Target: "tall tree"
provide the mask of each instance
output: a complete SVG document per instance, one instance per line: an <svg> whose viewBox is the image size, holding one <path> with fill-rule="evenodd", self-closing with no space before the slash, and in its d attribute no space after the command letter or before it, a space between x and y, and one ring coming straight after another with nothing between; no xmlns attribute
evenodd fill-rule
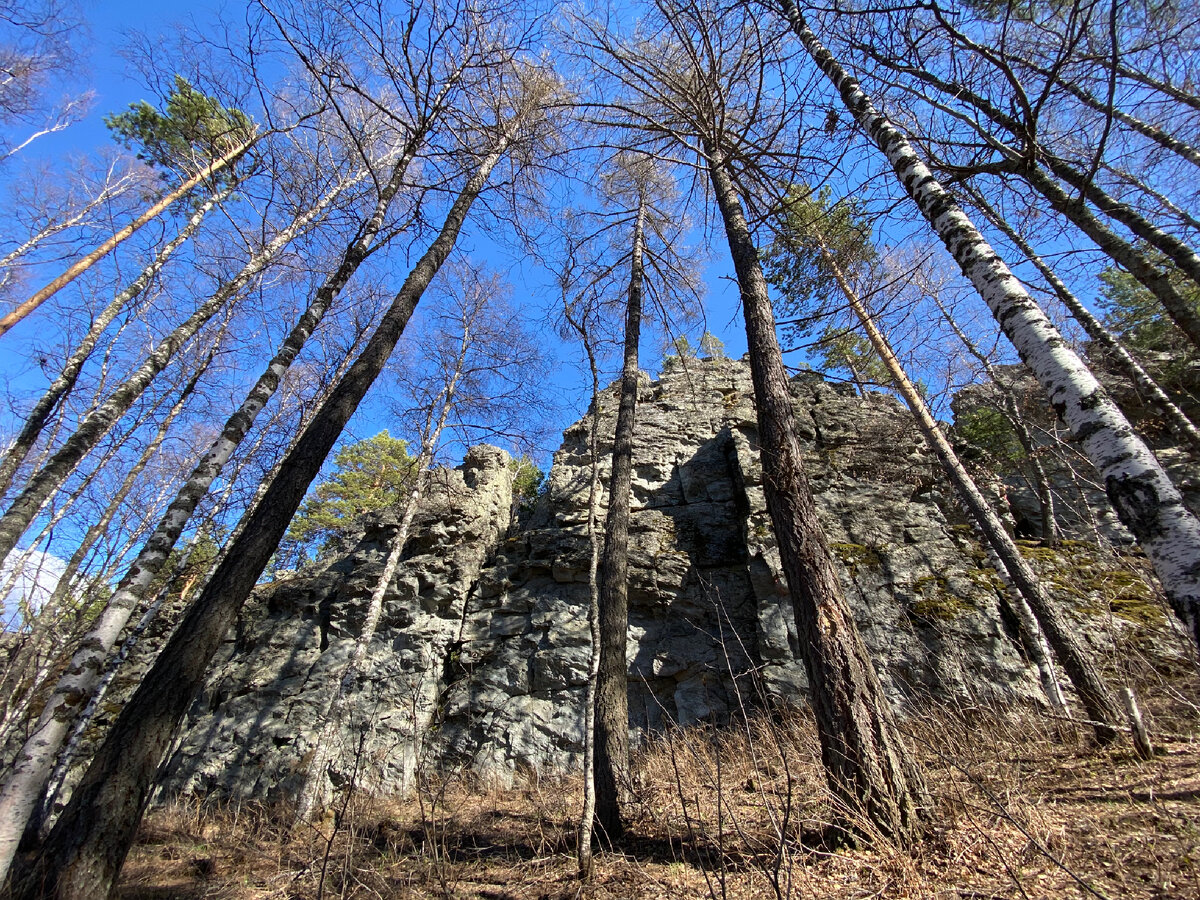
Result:
<svg viewBox="0 0 1200 900"><path fill-rule="evenodd" d="M179 167L185 173L179 183L132 221L0 319L0 337L132 235L205 182L215 182L212 191L225 193L238 179L230 170L244 156L257 138L254 123L240 110L224 108L213 98L200 94L180 77L166 102L165 111L161 114L145 103L137 104L128 112L108 119L110 127L125 139L143 146L142 159L165 166Z"/></svg>
<svg viewBox="0 0 1200 900"><path fill-rule="evenodd" d="M765 493L792 602L828 784L841 809L836 821L842 833L866 827L904 844L920 832L921 811L927 800L921 773L900 738L893 715L853 619L817 515L798 440L790 390L775 333L775 321L754 238L746 217L743 197L753 197L746 185L770 180L763 173L775 154L782 156L782 135L786 133L794 149L795 135L783 101L766 98L763 66L781 63L781 47L761 31L753 15L743 7L731 9L698 2L656 4L654 18L643 22L639 41L624 42L593 26L589 35L597 50L596 63L628 92L615 103L628 130L664 154L694 153L716 200L738 280L754 386Z"/></svg>
<svg viewBox="0 0 1200 900"><path fill-rule="evenodd" d="M824 214L823 204L810 200L807 194L793 195L785 210L779 238L772 249L773 270L786 302L789 297L788 264L781 256L790 252L815 254L840 291L895 386L913 413L918 427L979 530L1001 564L1001 577L1017 589L1015 606L1029 639L1027 643L1042 675L1046 692L1052 703L1061 703L1061 694L1054 677L1053 666L1042 656L1038 633L1043 630L1080 697L1101 743L1110 743L1118 736L1113 724L1121 719L1117 702L1075 630L1071 628L945 438L916 386L908 377L871 312L852 283L853 273L846 272L831 245L845 246L844 232ZM833 240L826 240L825 233L832 227Z"/></svg>
<svg viewBox="0 0 1200 900"><path fill-rule="evenodd" d="M83 458L125 413L182 348L219 312L224 309L307 227L321 216L341 193L365 177L367 173L360 171L349 176L336 178L325 194L291 221L250 257L237 275L222 284L214 293L199 304L189 317L166 336L126 380L112 391L106 400L89 413L72 434L44 465L40 466L0 519L0 559L9 554L52 493L63 483Z"/></svg>
<svg viewBox="0 0 1200 900"><path fill-rule="evenodd" d="M488 124L494 136L448 212L437 237L416 264L357 360L346 372L291 450L233 545L199 597L194 601L146 679L122 712L31 867L14 887L14 896L77 898L104 896L111 892L144 810L155 773L176 726L199 687L208 664L276 547L307 489L349 419L384 366L421 297L453 247L471 206L485 187L491 173L514 142L536 134L538 113L548 102L554 89L553 81L536 69L523 67L495 73L497 88L491 99L497 118Z"/></svg>
<svg viewBox="0 0 1200 900"><path fill-rule="evenodd" d="M542 370L537 345L528 327L507 304L506 287L498 276L464 263L445 267L419 341L423 361L403 374L400 390L411 395L404 412L404 420L419 419L414 431L415 457L405 457L398 471L387 472L388 480L403 476L385 507L398 512L400 520L383 567L377 577L350 656L339 675L322 712L312 754L297 801L296 820L304 823L327 804L331 786L327 768L336 760L338 736L346 725L355 684L372 674L363 668L381 616L384 601L402 559L414 518L433 477L432 466L443 447L443 434L471 424L484 429L501 423L487 421L491 396L501 399L494 411L505 414L503 395L514 389L528 397L537 396L534 382Z"/></svg>
<svg viewBox="0 0 1200 900"><path fill-rule="evenodd" d="M628 662L627 655L628 615L628 541L634 433L639 376L638 354L643 306L643 285L645 278L644 247L652 165L648 160L630 160L623 165L630 178L634 215L630 237L628 293L624 319L623 360L609 484L609 506L605 523L603 549L599 564L598 618L600 635L595 716L595 815L601 834L611 842L622 834L621 805L628 800L629 784Z"/></svg>
<svg viewBox="0 0 1200 900"><path fill-rule="evenodd" d="M1122 522L1129 528L1150 559L1177 614L1187 626L1200 652L1200 523L1184 504L1182 495L1089 370L1064 341L1052 323L914 151L904 134L876 109L868 96L817 38L792 0L780 0L783 15L821 72L830 80L856 121L888 159L903 187L988 305L1004 333L1045 390L1055 410L1066 422L1105 481L1106 491Z"/></svg>

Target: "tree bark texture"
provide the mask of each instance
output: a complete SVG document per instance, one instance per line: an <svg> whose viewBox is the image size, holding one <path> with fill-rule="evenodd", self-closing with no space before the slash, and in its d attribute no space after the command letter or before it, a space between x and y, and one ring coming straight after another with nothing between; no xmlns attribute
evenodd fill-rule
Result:
<svg viewBox="0 0 1200 900"><path fill-rule="evenodd" d="M887 341L829 253L823 250L826 261L834 271L837 282L877 353L913 414L917 425L985 539L1001 562L1005 571L1000 574L1016 588L1018 618L1025 618L1021 606L1027 604L1036 619L1036 624L1026 622L1025 627L1030 633L1029 645L1039 670L1053 672L1052 666L1036 657L1041 653L1036 634L1040 625L1094 725L1097 740L1103 744L1112 743L1120 734L1112 724L1120 721L1120 709L1075 630L1071 628L966 470L941 431L917 389L908 378ZM1047 694L1052 703L1061 698L1056 685L1047 685Z"/></svg>
<svg viewBox="0 0 1200 900"><path fill-rule="evenodd" d="M98 686L108 654L153 580L157 577L194 512L271 397L291 365L336 298L366 256L420 143L412 140L405 147L370 216L345 251L337 269L316 292L314 299L277 351L236 412L227 421L219 437L191 473L105 607L104 613L80 646L51 697L35 729L25 743L18 764L0 797L0 881L6 872L12 854L6 853L11 829L26 825L15 820L32 812L29 798L40 794L71 726ZM19 810L10 808L10 788L23 799ZM14 851L19 834L11 838ZM355 181L366 176L360 171Z"/></svg>
<svg viewBox="0 0 1200 900"><path fill-rule="evenodd" d="M1074 167L1033 143L1028 154L998 142L994 144L1006 156L1011 172L1023 178L1048 201L1052 208L1082 231L1101 249L1155 295L1176 324L1193 343L1200 347L1200 317L1165 273L1150 261L1143 252L1118 235L1092 213L1082 200L1088 199L1109 216L1158 249L1188 277L1200 284L1200 260L1194 250L1172 235L1156 227L1130 207L1111 198ZM864 47L873 59L889 67L906 73L950 96L961 98L1020 141L1028 141L1029 128L981 95L960 84L948 81L922 69L899 65ZM906 142L897 130L873 106L861 88L834 60L824 47L820 50L829 58L871 111L871 115ZM1078 191L1080 196L1071 196L1042 167L1039 158L1058 177ZM859 122L878 142L879 138L866 127L857 110L851 108ZM785 15L796 8L791 0L785 0ZM897 161L888 155L895 168ZM797 11L797 21L804 21ZM834 77L822 66L827 76Z"/></svg>
<svg viewBox="0 0 1200 900"><path fill-rule="evenodd" d="M775 333L774 316L758 256L734 186L717 148L707 147L709 173L723 220L740 287L755 395L765 495L793 605L799 643L810 685L810 697L817 725L827 779L834 797L841 805L839 827L859 833L879 832L900 844L910 844L919 834L922 811L928 802L921 774L899 735L889 705L845 599L835 565L821 529L796 434L791 395Z"/></svg>
<svg viewBox="0 0 1200 900"><path fill-rule="evenodd" d="M1091 340L1108 353L1141 393L1168 418L1172 432L1200 451L1200 431L1121 343L1084 305L1033 249L977 192L970 191L971 200L994 226L998 228L1035 267Z"/></svg>
<svg viewBox="0 0 1200 900"><path fill-rule="evenodd" d="M1063 418L1104 480L1106 491L1122 522L1129 528L1153 564L1168 597L1200 648L1200 525L1156 459L1078 356L1072 351L1052 323L921 160L903 134L876 110L858 84L819 42L791 0L780 0L784 15L820 69L835 86L848 109L889 160L900 181L988 305L1004 333L1045 390L1055 411Z"/></svg>
<svg viewBox="0 0 1200 900"><path fill-rule="evenodd" d="M638 362L644 279L644 229L647 203L641 199L635 220L632 242L629 289L626 308L623 365L609 484L609 503L600 568L599 595L600 645L595 717L595 820L600 833L611 842L623 833L621 808L628 800L629 786L628 660L627 655L628 615L628 548L633 445L639 374Z"/></svg>
<svg viewBox="0 0 1200 900"><path fill-rule="evenodd" d="M509 144L515 121L481 161L453 204L436 239L417 262L358 359L348 369L290 451L260 503L250 512L235 546L231 546L205 588L187 612L155 664L115 723L31 868L18 885L13 896L27 900L37 897L84 900L110 896L140 820L160 763L178 723L203 682L210 661L233 622L344 427L385 364L423 294L452 249L471 206Z"/></svg>
<svg viewBox="0 0 1200 900"><path fill-rule="evenodd" d="M133 610L133 604L118 606L114 615L111 602L80 643L17 756L0 793L0 885L6 879L26 826L41 797L55 760L79 712L92 695L105 659ZM100 519L91 526L56 586L55 594L68 589L87 549L106 528L145 467L161 446L175 418L181 413L216 354L219 344L218 339L188 381L176 402L160 424L155 434L110 500Z"/></svg>

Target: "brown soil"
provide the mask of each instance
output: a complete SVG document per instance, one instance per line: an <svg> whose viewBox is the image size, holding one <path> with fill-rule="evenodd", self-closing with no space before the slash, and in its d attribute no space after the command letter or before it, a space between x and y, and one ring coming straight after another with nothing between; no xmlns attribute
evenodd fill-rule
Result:
<svg viewBox="0 0 1200 900"><path fill-rule="evenodd" d="M630 830L621 845L598 852L593 883L580 886L573 852L580 779L531 779L512 789L486 789L458 777L424 778L418 796L405 800L351 797L342 811L318 824L292 830L286 810L175 808L151 813L125 868L120 896L129 900L157 898L521 898L901 898L1175 898L1200 897L1200 738L1194 708L1177 693L1174 700L1151 703L1160 735L1154 760L1139 761L1128 746L1100 750L1088 745L1086 732L1032 716L1022 723L976 713L932 714L908 726L908 737L922 758L935 802L926 839L907 852L880 841L832 847L827 825L833 818L810 722L796 713L761 716L725 729L691 728L658 738L638 754Z"/></svg>

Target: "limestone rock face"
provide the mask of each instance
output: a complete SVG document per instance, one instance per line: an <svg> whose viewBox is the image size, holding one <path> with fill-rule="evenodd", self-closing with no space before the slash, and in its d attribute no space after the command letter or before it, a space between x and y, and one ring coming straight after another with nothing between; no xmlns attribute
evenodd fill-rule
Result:
<svg viewBox="0 0 1200 900"><path fill-rule="evenodd" d="M586 527L590 462L587 417L567 430L537 508L520 528L514 521L509 458L495 448L474 448L460 469L437 471L392 586L330 778L378 790L405 790L422 767L463 766L501 781L522 770L571 769L581 752L583 699L590 641L587 621L589 549ZM739 361L690 359L669 364L658 382L643 384L637 410L631 526L628 654L631 727L639 734L677 722L718 721L773 701L803 702L806 686L790 605L765 504L748 364ZM880 393L860 398L811 374L793 379L795 406L812 488L860 628L890 697L901 710L929 698L970 705L1043 702L1036 675L1028 665L998 584L904 407ZM165 770L164 790L270 800L294 794L311 753L317 717L348 655L397 522L386 515L365 521L362 534L322 568L259 589L226 642ZM617 404L616 385L599 397L601 483L606 485Z"/></svg>

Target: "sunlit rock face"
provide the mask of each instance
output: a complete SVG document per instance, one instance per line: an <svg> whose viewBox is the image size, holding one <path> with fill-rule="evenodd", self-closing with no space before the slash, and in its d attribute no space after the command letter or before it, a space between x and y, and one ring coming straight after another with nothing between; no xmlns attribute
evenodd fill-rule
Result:
<svg viewBox="0 0 1200 900"><path fill-rule="evenodd" d="M406 791L420 773L461 767L503 782L519 772L577 768L589 647L589 416L567 430L536 508L517 516L508 457L494 448L474 448L460 469L435 471L367 657L328 778L376 791ZM718 722L776 702L803 703L807 686L763 491L749 367L741 361L675 359L656 382L642 381L637 412L630 545L629 707L631 728L639 735L677 723ZM890 396L854 392L807 373L793 380L795 410L811 486L857 622L889 696L903 713L932 701L968 706L1020 706L1044 701L997 580L904 408ZM361 532L317 568L259 589L227 640L168 760L162 791L284 801L295 794L310 758L321 712L351 650L398 523L394 514L365 519ZM615 384L599 398L599 483L606 486L617 403ZM1096 592L1063 590L1061 599L1086 611Z"/></svg>

